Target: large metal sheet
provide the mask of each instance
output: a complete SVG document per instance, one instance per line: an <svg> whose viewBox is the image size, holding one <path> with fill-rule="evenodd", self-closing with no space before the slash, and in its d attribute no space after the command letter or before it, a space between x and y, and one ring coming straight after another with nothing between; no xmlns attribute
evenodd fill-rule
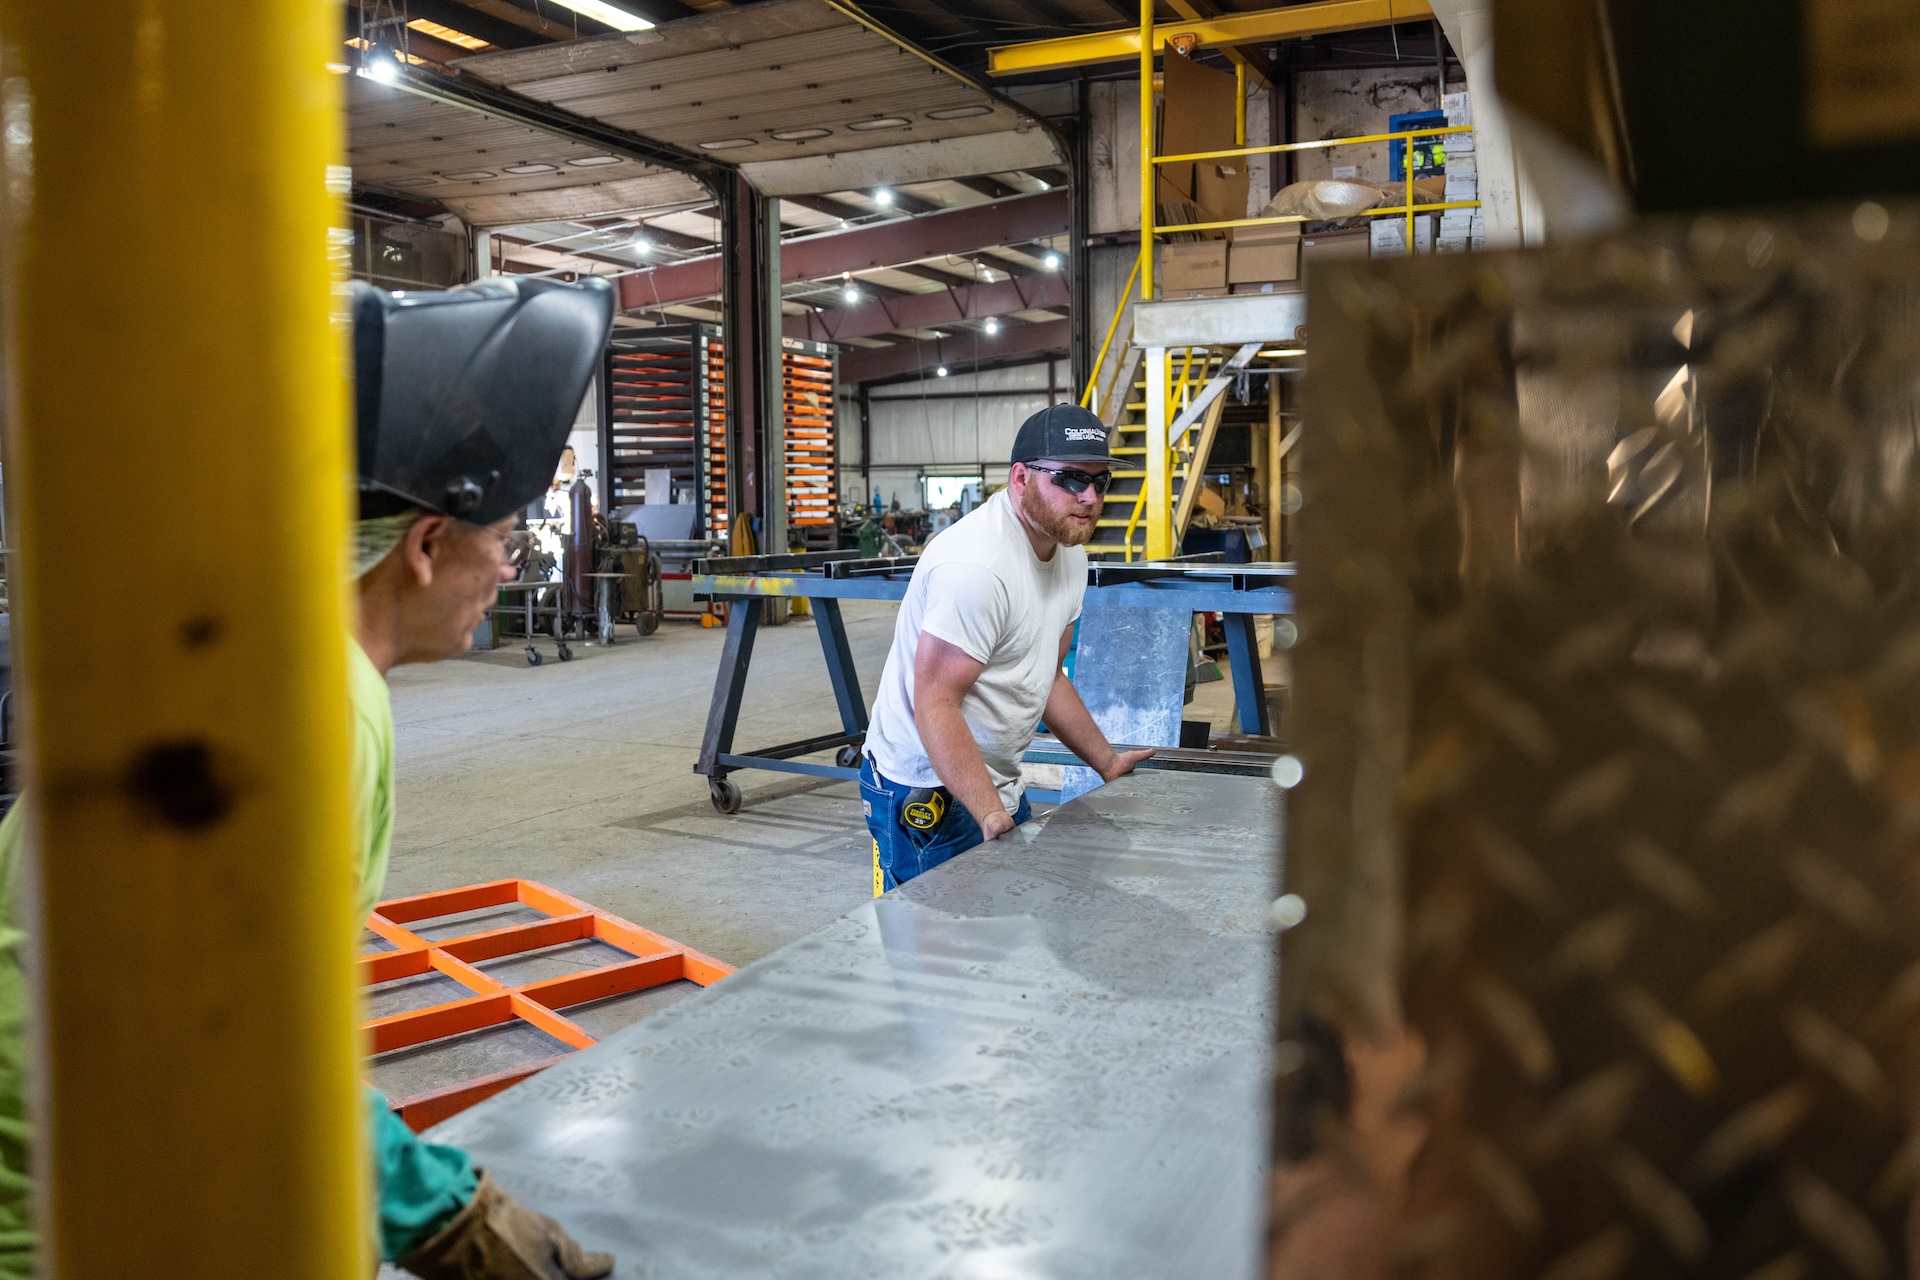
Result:
<svg viewBox="0 0 1920 1280"><path fill-rule="evenodd" d="M1267 1136L1264 1063L1271 1026L1271 947L1264 930L1281 824L1279 794L1268 780L1136 774L963 856L439 1127L431 1137L465 1146L512 1193L560 1219L587 1245L617 1252L621 1277L1003 1277L1203 1276L1225 1280L1257 1274Z"/></svg>
<svg viewBox="0 0 1920 1280"><path fill-rule="evenodd" d="M1291 798L1287 888L1312 910L1286 937L1282 1025L1274 1280L1465 1276L1481 1280L1915 1276L1920 1177L1912 1101L1920 1096L1920 899L1914 892L1920 813L1920 379L1920 207L1869 204L1659 221L1534 252L1333 263L1312 281L1313 346L1303 436L1299 630L1291 736L1305 771Z"/></svg>
<svg viewBox="0 0 1920 1280"><path fill-rule="evenodd" d="M1110 589L1089 589L1084 600L1074 671L1074 685L1108 742L1172 747L1179 743L1190 654L1192 612L1178 609L1132 607L1108 600ZM1061 788L1063 798L1073 799L1100 785L1099 775L1085 766L1071 765L1064 770Z"/></svg>

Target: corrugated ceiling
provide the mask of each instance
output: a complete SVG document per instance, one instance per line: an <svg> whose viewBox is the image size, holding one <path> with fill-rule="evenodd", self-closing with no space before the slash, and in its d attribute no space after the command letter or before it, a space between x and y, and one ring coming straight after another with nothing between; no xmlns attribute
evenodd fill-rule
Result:
<svg viewBox="0 0 1920 1280"><path fill-rule="evenodd" d="M461 59L459 69L578 114L741 166L758 186L782 194L845 189L849 172L885 173L886 161L878 153L897 149L912 172L895 180L926 180L1058 163L1061 158L1036 122L819 0L771 0L670 23L651 31L602 37ZM820 174L817 187L806 183L801 174Z"/></svg>
<svg viewBox="0 0 1920 1280"><path fill-rule="evenodd" d="M599 215L702 199L707 194L697 182L677 172L607 155L596 149L355 76L347 78L349 162L357 185L440 201L467 222L479 225Z"/></svg>

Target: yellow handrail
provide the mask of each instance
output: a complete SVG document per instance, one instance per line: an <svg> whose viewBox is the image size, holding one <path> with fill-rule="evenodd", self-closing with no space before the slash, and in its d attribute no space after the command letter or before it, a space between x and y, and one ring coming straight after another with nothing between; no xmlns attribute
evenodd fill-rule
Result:
<svg viewBox="0 0 1920 1280"><path fill-rule="evenodd" d="M1318 149L1468 132L1475 127L1470 125L1429 128L1368 135L1246 147L1204 152L1151 157L1153 164L1166 164Z"/></svg>
<svg viewBox="0 0 1920 1280"><path fill-rule="evenodd" d="M1132 270L1121 292L1120 299L1109 325L1099 352L1094 362L1080 400L1082 408L1093 408L1092 398L1098 386L1100 372L1116 332L1119 321L1129 302L1132 289L1141 269L1141 258L1145 251L1144 244L1142 256L1137 256Z"/></svg>

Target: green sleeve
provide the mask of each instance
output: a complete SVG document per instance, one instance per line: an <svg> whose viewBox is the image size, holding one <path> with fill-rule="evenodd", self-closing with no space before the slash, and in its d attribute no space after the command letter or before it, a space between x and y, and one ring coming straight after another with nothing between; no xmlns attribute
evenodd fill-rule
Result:
<svg viewBox="0 0 1920 1280"><path fill-rule="evenodd" d="M421 1141L389 1107L385 1097L370 1087L366 1091L372 1122L372 1147L376 1160L380 1241L383 1259L393 1262L403 1258L440 1231L474 1196L479 1178L465 1150Z"/></svg>
<svg viewBox="0 0 1920 1280"><path fill-rule="evenodd" d="M17 918L24 829L24 806L17 804L0 823L0 1280L32 1280L34 1247L28 1162L30 1131L26 1108L25 1076L28 993L23 966L26 935Z"/></svg>

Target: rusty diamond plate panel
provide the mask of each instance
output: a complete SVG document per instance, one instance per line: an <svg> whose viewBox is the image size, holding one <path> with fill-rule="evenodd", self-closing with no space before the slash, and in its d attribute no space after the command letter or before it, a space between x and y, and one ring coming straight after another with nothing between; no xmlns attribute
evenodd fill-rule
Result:
<svg viewBox="0 0 1920 1280"><path fill-rule="evenodd" d="M1315 277L1301 522L1295 732L1306 774L1294 797L1288 886L1306 910L1284 945L1272 1274L1276 1277L1848 1277L1907 1276L1920 1164L1920 897L1920 416L1920 211L1865 206L1778 220L1727 217L1647 225L1617 238L1530 254L1343 266Z"/></svg>

